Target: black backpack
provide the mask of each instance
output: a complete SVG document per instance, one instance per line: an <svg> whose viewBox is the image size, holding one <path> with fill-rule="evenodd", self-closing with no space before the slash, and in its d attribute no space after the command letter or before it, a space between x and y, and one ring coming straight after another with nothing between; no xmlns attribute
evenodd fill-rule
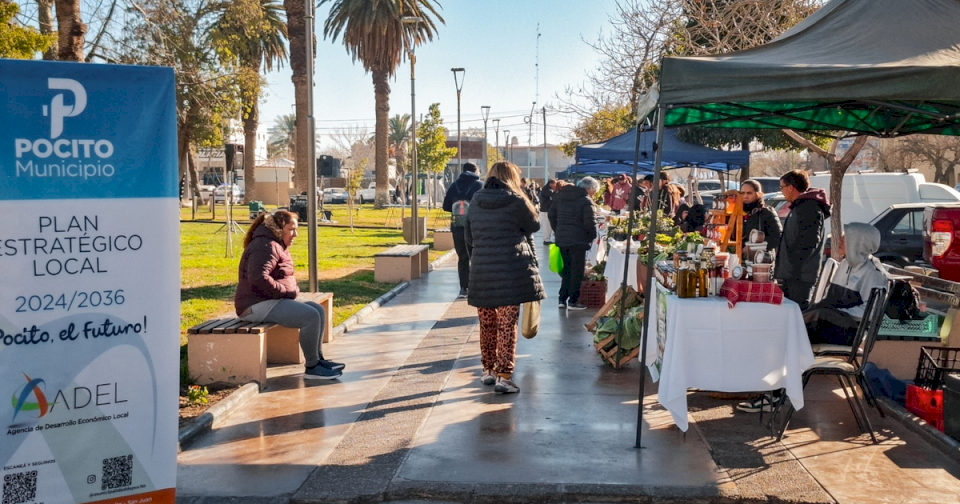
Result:
<svg viewBox="0 0 960 504"><path fill-rule="evenodd" d="M899 279L894 281L885 313L888 318L901 321L912 320L922 320L926 315L922 313L919 308L920 298L919 293L915 287L905 280Z"/></svg>

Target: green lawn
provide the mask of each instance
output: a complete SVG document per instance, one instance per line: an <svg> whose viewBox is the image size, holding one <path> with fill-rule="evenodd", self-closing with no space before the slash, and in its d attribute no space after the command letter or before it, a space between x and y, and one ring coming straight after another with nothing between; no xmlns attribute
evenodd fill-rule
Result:
<svg viewBox="0 0 960 504"><path fill-rule="evenodd" d="M216 316L233 312L233 300L237 279L237 267L242 251L243 234L233 234L233 257L226 257L226 235L221 228L223 221L190 221L190 209L183 209L181 215L181 250L181 367L185 370L186 346L186 329ZM395 284L376 283L373 278L374 254L396 244L404 243L399 228L357 228L352 231L349 227L320 226L318 230L318 287L321 291L334 293L334 308L333 325L339 324L373 300L393 288ZM308 290L308 274L307 233L303 229L291 249L301 290ZM375 225L376 219L380 219L378 226L382 226L387 210L375 210L371 208L360 209L367 225ZM233 214L245 231L248 214L246 207L239 207ZM444 253L430 249L430 261L440 257ZM223 207L218 207L218 218L223 219ZM424 244L432 245L432 239L428 237ZM208 210L206 219L211 218Z"/></svg>
<svg viewBox="0 0 960 504"><path fill-rule="evenodd" d="M385 227L400 230L400 208L392 209L375 210L372 204L355 205L353 214L355 226L364 227ZM428 217L427 226L430 229L449 227L449 214L439 209L428 209L420 206L419 213L421 217ZM350 214L348 206L344 204L327 204L324 209L331 212L331 219L335 224L320 224L324 226L348 226L350 222ZM209 206L200 206L195 215L190 208L181 209L181 221L209 221L213 216ZM244 205L233 206L233 218L240 223L250 222L248 206ZM219 204L216 208L216 220L223 222L226 208ZM277 209L276 205L265 204L268 210ZM410 209L406 208L403 216L410 217Z"/></svg>

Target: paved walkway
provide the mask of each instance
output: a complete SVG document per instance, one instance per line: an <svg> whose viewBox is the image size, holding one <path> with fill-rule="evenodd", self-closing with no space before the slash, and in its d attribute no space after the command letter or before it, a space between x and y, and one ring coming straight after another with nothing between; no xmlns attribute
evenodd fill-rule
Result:
<svg viewBox="0 0 960 504"><path fill-rule="evenodd" d="M691 429L684 435L656 402L656 384L647 383L642 449L635 449L639 376L636 360L618 372L601 363L583 326L594 312L565 312L554 307L559 278L546 270L543 275L550 298L543 306L541 333L535 339L519 341L516 377L521 393L500 396L481 384L476 310L454 299L458 288L454 259L412 285L324 350L329 357L347 363L346 373L338 383L304 382L294 368L273 368L270 386L179 455L178 502L186 504L356 502L592 502L611 501L704 502L929 503L960 502L960 465L896 421L872 416L884 442L876 446L858 432L849 409L827 379L814 379L807 391L807 407L798 412L783 443L774 442L756 416L734 412L735 401L714 399L704 393L690 394Z"/></svg>

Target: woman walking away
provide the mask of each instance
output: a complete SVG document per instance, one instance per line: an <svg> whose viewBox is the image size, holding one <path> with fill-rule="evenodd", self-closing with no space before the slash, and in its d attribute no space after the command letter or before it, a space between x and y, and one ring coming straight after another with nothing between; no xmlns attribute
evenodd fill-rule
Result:
<svg viewBox="0 0 960 504"><path fill-rule="evenodd" d="M491 167L483 188L475 194L468 210L464 236L468 246L472 250L468 292L468 304L477 307L480 324L481 357L483 370L481 381L485 385L494 385L497 393L515 393L520 389L512 380L515 362L519 305L526 302L543 300L545 296L539 273L532 234L540 229L537 211L520 186L520 173L517 166L508 162L498 162Z"/></svg>
<svg viewBox="0 0 960 504"><path fill-rule="evenodd" d="M579 303L580 289L585 273L586 252L590 249L592 241L597 238L596 220L597 210L592 198L599 188L599 181L589 176L583 178L576 186L570 185L564 186L558 193L548 214L551 226L555 229L556 239L563 261L562 280L559 295L559 308L565 308L569 310L585 310L586 306Z"/></svg>
<svg viewBox="0 0 960 504"><path fill-rule="evenodd" d="M244 239L244 249L239 266L239 280L235 297L236 312L242 320L250 322L268 322L291 328L299 328L300 344L306 359L305 379L333 380L341 376L344 364L325 360L320 348L326 317L323 307L316 303L295 301L299 290L294 274L294 264L288 249L297 235L298 222L296 214L278 209L274 214L262 213L251 225Z"/></svg>

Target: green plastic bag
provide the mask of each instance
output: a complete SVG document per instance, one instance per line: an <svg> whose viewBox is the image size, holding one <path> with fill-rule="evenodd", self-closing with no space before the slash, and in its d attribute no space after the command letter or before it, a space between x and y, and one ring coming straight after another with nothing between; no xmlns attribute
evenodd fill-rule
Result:
<svg viewBox="0 0 960 504"><path fill-rule="evenodd" d="M559 247L555 244L551 243L549 247L549 267L551 271L558 274L562 274L563 268L563 263L561 253Z"/></svg>

